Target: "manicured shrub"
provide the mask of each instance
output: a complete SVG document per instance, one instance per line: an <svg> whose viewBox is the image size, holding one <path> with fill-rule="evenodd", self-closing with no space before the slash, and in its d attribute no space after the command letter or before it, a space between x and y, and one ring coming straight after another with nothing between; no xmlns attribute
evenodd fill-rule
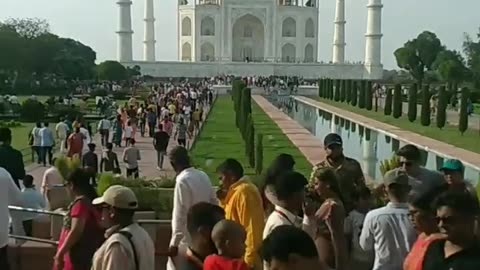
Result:
<svg viewBox="0 0 480 270"><path fill-rule="evenodd" d="M417 116L417 99L418 85L415 83L411 85L411 86L408 93L408 118L410 122L414 122L416 120Z"/></svg>
<svg viewBox="0 0 480 270"><path fill-rule="evenodd" d="M340 100L341 102L345 102L346 98L346 80L341 80L340 93Z"/></svg>
<svg viewBox="0 0 480 270"><path fill-rule="evenodd" d="M424 85L422 92L422 98L421 117L421 124L424 126L429 126L431 121L430 116L431 115L430 108L430 94L429 85Z"/></svg>
<svg viewBox="0 0 480 270"><path fill-rule="evenodd" d="M460 132L463 134L468 128L468 112L467 107L470 94L468 88L464 87L466 88L462 88L461 93L460 109L459 118L459 123L458 127Z"/></svg>
<svg viewBox="0 0 480 270"><path fill-rule="evenodd" d="M44 104L36 100L30 99L26 99L22 104L21 108L21 112L20 112L22 120L29 122L37 122L43 120L46 115L46 109L44 105Z"/></svg>
<svg viewBox="0 0 480 270"><path fill-rule="evenodd" d="M437 112L436 117L437 127L441 129L445 126L446 122L446 112L448 104L447 94L446 91L446 87L442 85L439 89L438 94L438 99Z"/></svg>
<svg viewBox="0 0 480 270"><path fill-rule="evenodd" d="M352 85L352 81L350 80L346 80L345 82L346 92L345 90L346 94L346 100L344 100L348 103L352 102L351 101Z"/></svg>
<svg viewBox="0 0 480 270"><path fill-rule="evenodd" d="M393 117L395 118L399 118L401 117L403 108L402 93L401 85L400 84L396 84L394 88L393 99Z"/></svg>
<svg viewBox="0 0 480 270"><path fill-rule="evenodd" d="M366 82L365 104L365 108L370 111L372 110L373 106L373 88L371 80Z"/></svg>
<svg viewBox="0 0 480 270"><path fill-rule="evenodd" d="M352 85L351 92L351 105L353 106L357 106L358 96L358 92L357 81L352 81L351 84Z"/></svg>
<svg viewBox="0 0 480 270"><path fill-rule="evenodd" d="M386 97L385 101L384 114L387 115L391 115L392 113L392 104L393 98L392 93L392 89L387 87L386 92Z"/></svg>
<svg viewBox="0 0 480 270"><path fill-rule="evenodd" d="M263 135L261 134L257 134L257 140L255 150L256 148L255 155L255 170L257 175L261 175L263 170Z"/></svg>
<svg viewBox="0 0 480 270"><path fill-rule="evenodd" d="M360 86L359 91L359 96L358 107L362 109L366 108L365 107L366 93L366 87L365 80L364 82L363 80L359 82Z"/></svg>

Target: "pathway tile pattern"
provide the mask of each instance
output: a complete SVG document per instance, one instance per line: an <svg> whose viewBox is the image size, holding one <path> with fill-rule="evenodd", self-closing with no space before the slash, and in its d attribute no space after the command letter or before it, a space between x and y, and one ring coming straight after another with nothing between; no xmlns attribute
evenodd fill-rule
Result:
<svg viewBox="0 0 480 270"><path fill-rule="evenodd" d="M475 153L443 142L426 137L413 132L407 131L394 126L390 125L344 110L340 109L325 103L306 97L297 96L294 98L309 105L317 107L346 119L364 126L370 129L378 130L393 138L407 142L421 147L440 156L445 156L450 159L454 157L461 160L466 164L480 171L480 154Z"/></svg>

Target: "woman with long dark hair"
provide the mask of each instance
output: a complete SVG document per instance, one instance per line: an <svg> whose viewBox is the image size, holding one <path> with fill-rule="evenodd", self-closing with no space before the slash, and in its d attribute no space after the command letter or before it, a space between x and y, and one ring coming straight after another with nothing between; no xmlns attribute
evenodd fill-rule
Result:
<svg viewBox="0 0 480 270"><path fill-rule="evenodd" d="M89 178L89 174L82 169L76 169L67 180L66 188L73 201L68 207L68 211L65 217L57 251L54 260L54 270L86 270L90 269L94 253L104 240L103 231L100 226L100 214L91 203L98 196L94 188L90 183Z"/></svg>
<svg viewBox="0 0 480 270"><path fill-rule="evenodd" d="M331 268L338 270L343 270L347 269L347 264L348 258L346 240L344 232L344 221L346 215L343 200L335 173L331 168L324 168L316 171L314 175L313 189L323 202L315 214L315 217L317 222L316 231L312 232L319 254L320 259L324 262Z"/></svg>

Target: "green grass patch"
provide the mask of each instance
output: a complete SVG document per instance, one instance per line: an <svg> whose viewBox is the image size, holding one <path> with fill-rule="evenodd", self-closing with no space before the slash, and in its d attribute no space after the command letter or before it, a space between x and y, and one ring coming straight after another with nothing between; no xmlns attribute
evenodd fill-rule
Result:
<svg viewBox="0 0 480 270"><path fill-rule="evenodd" d="M218 177L215 170L220 163L228 158L233 158L238 160L243 165L247 175L255 176L254 168L250 168L245 154L244 142L241 137L240 133L235 124L235 113L233 107L233 103L230 96L220 96L217 100L209 115L207 122L194 147L191 152L194 164L206 172L210 177L214 184L218 184ZM290 141L282 132L278 126L263 111L256 103L252 101L252 110L256 133L262 133L264 137L263 141L264 151L264 168L268 167L275 157L282 153L292 154L296 162L296 169L307 177L311 170L312 166L303 155Z"/></svg>
<svg viewBox="0 0 480 270"><path fill-rule="evenodd" d="M319 101L333 106L337 108L361 115L378 121L387 124L406 130L440 141L474 152L480 153L480 144L478 143L480 139L480 134L478 130L469 129L462 135L459 131L457 126L449 125L445 126L442 130L436 127L436 119L432 119L431 126L422 126L420 123L420 117L413 123L408 120L406 114L402 114L402 117L396 119L391 116L384 115L383 110L376 112L358 108L345 103L337 102L320 98L315 98Z"/></svg>

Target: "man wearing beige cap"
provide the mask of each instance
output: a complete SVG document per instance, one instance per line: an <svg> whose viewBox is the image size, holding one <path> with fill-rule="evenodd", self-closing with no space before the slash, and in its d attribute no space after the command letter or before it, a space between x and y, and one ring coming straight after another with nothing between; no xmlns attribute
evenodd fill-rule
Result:
<svg viewBox="0 0 480 270"><path fill-rule="evenodd" d="M385 206L371 211L366 215L359 241L361 248L367 251L374 250L375 254L375 260L372 270L386 270L403 269L403 263L417 237L416 233L409 218L409 211L407 201L408 195L410 191L409 178L405 171L393 170L388 172L384 176L384 180L385 190L389 199L389 203Z"/></svg>
<svg viewBox="0 0 480 270"><path fill-rule="evenodd" d="M103 196L95 199L92 204L102 207L102 223L107 229L105 234L106 240L94 255L92 270L154 270L154 255L155 249L154 244L148 233L144 229L134 222L133 217L138 205L137 199L132 190L126 187L118 185L110 186L104 193Z"/></svg>

